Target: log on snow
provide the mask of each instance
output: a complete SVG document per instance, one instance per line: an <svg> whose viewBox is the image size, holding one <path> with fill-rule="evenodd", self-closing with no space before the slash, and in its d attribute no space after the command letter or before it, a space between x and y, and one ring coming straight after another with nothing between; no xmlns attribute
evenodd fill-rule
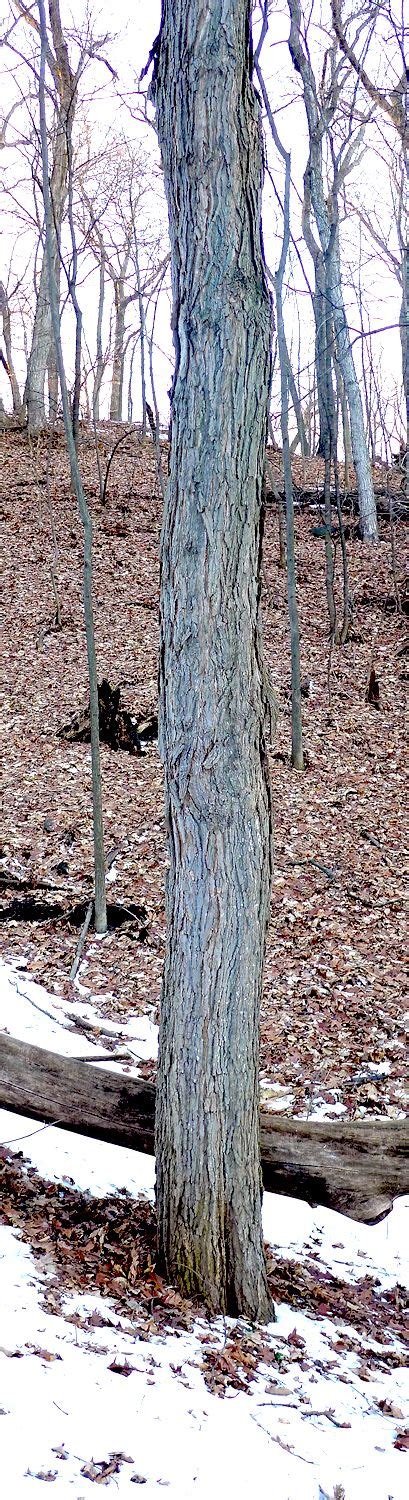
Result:
<svg viewBox="0 0 409 1500"><path fill-rule="evenodd" d="M338 1211L360 1222L375 1223L391 1210L394 1198L409 1193L409 1122L405 1120L309 1121L280 1117L260 1111L261 1160L264 1187L271 1192L284 1194ZM76 1132L147 1153L154 1153L155 1088L152 1084L47 1051L0 1034L0 1107Z"/></svg>

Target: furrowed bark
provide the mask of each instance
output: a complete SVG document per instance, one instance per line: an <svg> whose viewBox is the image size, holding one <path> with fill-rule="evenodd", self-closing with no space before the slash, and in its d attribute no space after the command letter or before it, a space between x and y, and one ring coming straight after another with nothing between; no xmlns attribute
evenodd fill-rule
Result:
<svg viewBox="0 0 409 1500"><path fill-rule="evenodd" d="M246 0L163 0L155 90L170 226L176 366L173 390L171 459L162 538L160 708L170 860L167 893L168 932L161 1016L156 1139L159 1252L168 1274L186 1291L199 1293L213 1310L236 1312L261 1320L271 1315L262 1245L258 1105L258 1016L270 883L270 808L264 745L265 710L259 623L260 517L270 371L270 306L265 277L260 227L262 173L259 110L250 78L249 5Z"/></svg>
<svg viewBox="0 0 409 1500"><path fill-rule="evenodd" d="M336 1210L360 1222L376 1222L391 1210L394 1198L409 1192L409 1122L380 1119L365 1121L301 1121L260 1112L261 1163L265 1188L274 1193L281 1193ZM0 1107L95 1138L150 1154L154 1152L155 1085L53 1053L0 1034Z"/></svg>

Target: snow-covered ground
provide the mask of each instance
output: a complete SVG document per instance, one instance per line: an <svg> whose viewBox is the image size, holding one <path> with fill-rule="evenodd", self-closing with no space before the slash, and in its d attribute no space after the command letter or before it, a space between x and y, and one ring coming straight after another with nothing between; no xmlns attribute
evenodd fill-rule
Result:
<svg viewBox="0 0 409 1500"><path fill-rule="evenodd" d="M271 1500L364 1500L405 1500L409 1490L409 1454L394 1448L395 1436L409 1424L409 1379L403 1366L385 1373L369 1368L364 1376L366 1338L361 1335L362 1356L334 1344L357 1331L323 1316L314 1318L281 1303L276 1307L277 1319L268 1329L268 1342L278 1351L275 1366L261 1367L249 1393L228 1389L223 1399L207 1389L203 1374L203 1336L222 1347L234 1324L196 1322L193 1331L146 1338L104 1298L66 1294L62 1316L43 1311L42 1296L46 1274L14 1228L0 1226L0 1487L5 1500L24 1500L43 1494L44 1482L55 1483L58 1500L86 1500L92 1482L110 1486L112 1495L131 1496L139 1483L148 1498L168 1493L170 1500L245 1500L256 1492ZM408 1282L403 1252L408 1243L409 1200L401 1200L387 1220L373 1228L357 1225L335 1214L266 1193L264 1201L264 1234L277 1253L301 1262L307 1257L353 1284L368 1273L379 1277L382 1286ZM0 1145L22 1153L46 1179L72 1178L78 1188L102 1195L125 1187L132 1195L153 1194L154 1159L0 1111ZM101 1054L103 1038L91 1042L66 1029L68 1012L98 1023L98 1006L81 997L73 1004L46 993L13 964L0 972L0 1029L68 1055ZM156 1028L137 1017L130 1025L108 1028L118 1039L118 1051L130 1047L133 1070L139 1058L156 1054ZM288 1337L305 1340L305 1358L280 1370L280 1352L288 1348ZM108 1368L114 1360L133 1372L127 1377ZM65 1319L80 1313L79 1325Z"/></svg>

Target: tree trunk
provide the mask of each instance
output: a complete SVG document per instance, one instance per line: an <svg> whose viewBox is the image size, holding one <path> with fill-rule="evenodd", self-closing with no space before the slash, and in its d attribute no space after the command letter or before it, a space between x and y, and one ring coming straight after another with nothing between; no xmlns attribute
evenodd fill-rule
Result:
<svg viewBox="0 0 409 1500"><path fill-rule="evenodd" d="M78 463L70 410L62 349L58 294L53 262L53 228L52 205L48 169L48 154L45 91L46 58L48 59L46 22L44 0L38 0L41 40L39 87L40 130L42 165L42 179L45 213L45 253L47 261L50 311L62 400L64 424L73 490L76 496L84 532L83 594L90 700L91 763L93 810L94 872L94 903L96 931L103 934L107 927L104 844L102 809L100 761L98 690L92 593L92 522L83 487Z"/></svg>
<svg viewBox="0 0 409 1500"><path fill-rule="evenodd" d="M402 298L399 323L402 357L402 369L406 427L406 450L403 461L404 465L404 479L403 486L407 503L409 503L409 244L403 246L402 261Z"/></svg>
<svg viewBox="0 0 409 1500"><path fill-rule="evenodd" d="M68 163L67 148L67 126L72 131L76 102L76 88L77 80L70 67L67 46L63 34L59 10L59 0L49 0L49 14L54 56L46 36L47 55L56 90L56 119L52 169L49 187L52 208L51 233L51 260L54 279L58 289L60 281L60 236L66 196ZM43 255L35 313L32 341L28 364L24 398L27 410L28 427L30 434L40 431L46 426L45 397L45 384L53 337L49 283L48 258L44 242Z"/></svg>
<svg viewBox="0 0 409 1500"><path fill-rule="evenodd" d="M348 492L350 484L350 470L352 466L352 454L350 425L348 407L344 383L342 377L337 359L335 359L334 364L338 404L341 417L344 454L344 481L345 491Z"/></svg>
<svg viewBox="0 0 409 1500"><path fill-rule="evenodd" d="M125 313L124 285L122 280L117 280L114 288L115 300L115 318L114 341L110 410L110 420L118 422L122 420L122 405L124 361Z"/></svg>
<svg viewBox="0 0 409 1500"><path fill-rule="evenodd" d="M0 313L2 317L3 332L6 355L6 368L11 388L14 415L20 417L22 413L22 403L16 374L13 360L12 351L11 316L8 296L4 286L0 281Z"/></svg>
<svg viewBox="0 0 409 1500"><path fill-rule="evenodd" d="M409 1192L409 1124L406 1120L304 1121L280 1117L263 1109L260 1114L261 1165L265 1189L274 1193L282 1193L341 1212L359 1222L374 1223L392 1209L394 1198ZM155 1085L55 1053L0 1034L0 1107L95 1138L150 1154L154 1152ZM105 1061L114 1062L111 1054Z"/></svg>
<svg viewBox="0 0 409 1500"><path fill-rule="evenodd" d="M134 228L134 243L135 265L137 284L137 294L140 325L140 365L141 387L142 413L142 436L146 438L146 425L147 421L146 400L145 348L146 340L146 325L144 304L140 271L138 242L135 225Z"/></svg>
<svg viewBox="0 0 409 1500"><path fill-rule="evenodd" d="M349 411L352 449L357 485L360 518L364 540L376 541L378 536L376 506L368 448L365 436L362 402L352 351L345 311L341 283L338 233L336 232L328 266L328 289L335 332L337 356L347 398Z"/></svg>
<svg viewBox="0 0 409 1500"><path fill-rule="evenodd" d="M292 444L292 451L295 452L299 443L302 457L309 456L307 439L301 401L293 371L284 328L283 324L284 343L282 350L282 357L285 363L287 387L290 395L297 426L297 437Z"/></svg>
<svg viewBox="0 0 409 1500"><path fill-rule="evenodd" d="M309 157L305 177L308 197L311 202L325 265L325 292L332 314L336 343L336 352L347 396L350 418L352 447L357 484L360 516L364 540L377 541L377 515L369 456L365 437L362 402L353 357L342 292L338 227L337 188L335 176L331 191L331 206L324 190L323 159L323 144L327 126L323 111L320 105L316 82L309 56L301 41L302 17L299 0L288 0L291 21L289 41L290 52L296 71L301 75L309 134Z"/></svg>
<svg viewBox="0 0 409 1500"><path fill-rule="evenodd" d="M282 245L279 265L275 277L277 316L277 330L280 370L281 396L281 418L286 514L287 587L291 646L291 701L292 739L291 762L295 769L302 771L304 767L302 736L300 673L300 649L296 578L293 489L292 479L288 419L288 365L286 357L286 345L283 310L283 282L290 240L290 201L291 157L282 144L274 126L275 140L285 164L285 177Z"/></svg>
<svg viewBox="0 0 409 1500"><path fill-rule="evenodd" d="M264 741L265 711L259 621L260 518L270 372L270 303L266 285L260 228L262 170L259 107L250 79L250 18L246 0L163 0L155 89L170 226L176 371L173 389L171 464L164 516L161 569L160 715L170 862L167 890L167 940L161 1017L156 1140L158 1233L161 1262L185 1292L202 1295L211 1309L263 1319L271 1314L262 1244L258 1104L258 1034L260 994L271 876L270 802Z"/></svg>
<svg viewBox="0 0 409 1500"><path fill-rule="evenodd" d="M47 371L52 353L53 338L48 275L47 256L44 248L36 306L31 347L26 378L25 397L29 432L33 434L43 429L46 425L45 386ZM60 283L59 241L66 196L67 164L66 117L60 112L57 122L53 166L50 182L52 206L52 261L55 280L58 288ZM76 106L73 98L72 109Z"/></svg>
<svg viewBox="0 0 409 1500"><path fill-rule="evenodd" d="M100 258L99 263L99 290L96 332L96 358L94 387L92 401L93 420L95 424L99 422L99 414L100 393L104 370L104 362L102 342L102 329L105 293L105 257L102 238L100 236L99 241Z"/></svg>
<svg viewBox="0 0 409 1500"><path fill-rule="evenodd" d="M330 413L328 407L327 309L325 265L323 253L314 236L311 225L311 201L308 166L304 178L304 193L302 215L303 236L314 265L314 288L312 300L315 328L315 364L318 407L319 429L317 455L324 458L330 442ZM331 360L329 367L331 373Z"/></svg>

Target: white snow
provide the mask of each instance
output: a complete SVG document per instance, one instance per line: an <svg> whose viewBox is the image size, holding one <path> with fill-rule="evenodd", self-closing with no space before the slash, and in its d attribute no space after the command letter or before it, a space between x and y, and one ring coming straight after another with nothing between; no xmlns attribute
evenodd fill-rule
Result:
<svg viewBox="0 0 409 1500"><path fill-rule="evenodd" d="M360 1378L360 1355L332 1346L338 1335L350 1332L365 1364L365 1338L343 1323L311 1316L280 1303L267 1335L278 1354L277 1364L261 1369L248 1394L231 1390L223 1399L207 1390L201 1369L203 1332L222 1345L233 1324L196 1322L193 1333L157 1335L143 1341L126 1316L120 1319L112 1304L101 1297L65 1296L64 1314L100 1312L105 1326L79 1326L44 1311L41 1301L46 1276L15 1229L0 1226L0 1493L8 1500L27 1500L44 1495L44 1482L55 1483L58 1500L88 1500L93 1476L103 1482L98 1470L81 1471L121 1453L118 1471L107 1478L106 1487L113 1496L133 1496L140 1482L147 1500L167 1494L170 1500L244 1500L257 1493L270 1500L333 1500L335 1485L341 1486L347 1500L406 1500L409 1488L408 1455L393 1446L396 1435L409 1421L407 1371L402 1367ZM310 1261L352 1282L370 1272L386 1286L407 1280L404 1251L408 1241L409 1200L400 1200L387 1220L372 1229L295 1200L264 1195L264 1234L279 1256ZM154 1194L154 1159L0 1111L0 1143L11 1141L46 1179L71 1180L78 1188L101 1194L126 1187L131 1194ZM12 966L0 970L0 1027L67 1055L92 1054L92 1043L64 1030L64 1005L72 1016L73 1005L47 993ZM306 1359L280 1371L279 1357L294 1329L305 1340ZM117 1030L118 1046L126 1039L156 1041L137 1018ZM128 1378L108 1370L113 1358L133 1368ZM383 1414L378 1405L382 1399L394 1404L395 1416ZM97 1022L97 1012L88 1005L87 1014ZM100 1054L103 1038L93 1044Z"/></svg>
<svg viewBox="0 0 409 1500"><path fill-rule="evenodd" d="M98 997L91 1003L82 999L83 987L79 999L67 999L60 995L51 996L40 985L31 981L20 963L2 964L0 972L0 1028L18 1040L27 1040L41 1047L48 1048L68 1057L91 1056L92 1050L99 1056L104 1050L104 1038L107 1034L118 1042L118 1050L128 1050L136 1065L140 1061L156 1057L158 1046L158 1028L147 1015L141 1016L136 1015L129 1021L118 1025L98 1015ZM79 1023L90 1022L94 1028L100 1023L102 1034L93 1041L83 1036L80 1025L75 1031L75 1021ZM111 1052L107 1057L107 1066L112 1067L114 1056ZM130 1073L138 1070L130 1066Z"/></svg>

